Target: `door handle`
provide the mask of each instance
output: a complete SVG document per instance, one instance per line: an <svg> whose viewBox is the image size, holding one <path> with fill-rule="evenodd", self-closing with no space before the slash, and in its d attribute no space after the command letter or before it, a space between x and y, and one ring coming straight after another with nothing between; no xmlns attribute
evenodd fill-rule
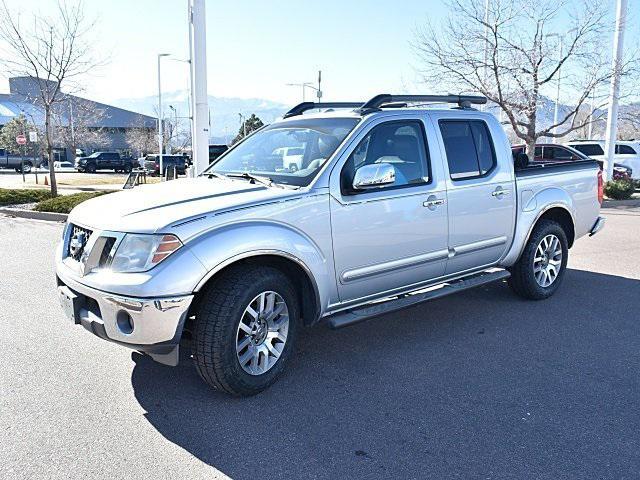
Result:
<svg viewBox="0 0 640 480"><path fill-rule="evenodd" d="M446 201L443 199L438 199L434 197L429 197L429 199L424 202L423 201L423 206L426 207L430 208L434 208L439 205L443 205Z"/></svg>
<svg viewBox="0 0 640 480"><path fill-rule="evenodd" d="M492 196L497 197L506 196L510 194L510 192L511 191L500 188L498 188L492 192Z"/></svg>

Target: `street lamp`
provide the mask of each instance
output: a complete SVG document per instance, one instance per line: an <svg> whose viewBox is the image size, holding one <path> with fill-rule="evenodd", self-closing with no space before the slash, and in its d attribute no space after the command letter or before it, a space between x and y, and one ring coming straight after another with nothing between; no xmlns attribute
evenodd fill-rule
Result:
<svg viewBox="0 0 640 480"><path fill-rule="evenodd" d="M304 103L306 99L305 92L305 88L309 87L313 87L311 82L305 82L303 83L287 83L286 86L292 86L301 87L302 89L302 100Z"/></svg>
<svg viewBox="0 0 640 480"><path fill-rule="evenodd" d="M606 130L605 151L604 167L605 173L605 181L610 181L613 177L613 173L615 149L615 143L617 132L618 112L619 104L620 76L621 75L624 35L627 17L627 0L617 0L616 11L616 21L613 45L612 74L610 82L610 91Z"/></svg>
<svg viewBox="0 0 640 480"><path fill-rule="evenodd" d="M322 72L318 70L318 79L317 86L316 88L312 82L294 83L287 83L286 86L296 86L302 88L302 101L305 102L305 88L309 88L315 91L319 103L323 95L321 88Z"/></svg>
<svg viewBox="0 0 640 480"><path fill-rule="evenodd" d="M161 53L157 55L158 84L158 135L159 157L159 169L160 175L163 175L163 133L162 108L161 85L161 58L171 55L167 53Z"/></svg>

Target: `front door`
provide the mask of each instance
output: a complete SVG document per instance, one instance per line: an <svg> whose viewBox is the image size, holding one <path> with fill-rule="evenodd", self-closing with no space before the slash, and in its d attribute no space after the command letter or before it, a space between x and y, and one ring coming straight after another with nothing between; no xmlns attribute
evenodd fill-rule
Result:
<svg viewBox="0 0 640 480"><path fill-rule="evenodd" d="M447 257L447 209L445 184L442 180L442 162L430 161L441 157L430 155L425 133L431 126L417 118L413 120L379 122L361 134L356 141L357 145L344 162L339 162L333 170L331 180L331 219L336 281L341 302L353 301L422 283L444 274ZM395 184L373 190L357 191L352 188L355 171L362 166L377 163L393 164L395 171Z"/></svg>
<svg viewBox="0 0 640 480"><path fill-rule="evenodd" d="M507 143L502 132L494 131L494 137L504 141L504 148L496 150L489 125L481 118L475 119L458 119L448 113L436 119L448 168L447 183L449 211L449 243L450 255L446 271L447 275L458 273L497 263L511 243L514 229L515 201L515 194L511 156L498 158L496 152L507 156Z"/></svg>

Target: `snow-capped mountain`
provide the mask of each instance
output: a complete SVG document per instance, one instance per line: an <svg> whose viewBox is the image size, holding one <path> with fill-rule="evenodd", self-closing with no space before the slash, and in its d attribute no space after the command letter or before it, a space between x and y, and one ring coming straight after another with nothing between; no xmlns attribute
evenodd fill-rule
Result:
<svg viewBox="0 0 640 480"><path fill-rule="evenodd" d="M255 98L248 99L208 96L211 125L211 133L212 141L217 142L234 138L240 129L240 113L244 116L249 116L254 113L265 123L271 123L278 117L282 116L291 106L268 100ZM163 92L162 98L163 102L163 109L165 117L172 117L177 114L179 118L189 116L189 98L188 91L181 90L170 92ZM137 98L123 98L112 102L115 106L157 117L157 95ZM174 107L175 111L169 107Z"/></svg>

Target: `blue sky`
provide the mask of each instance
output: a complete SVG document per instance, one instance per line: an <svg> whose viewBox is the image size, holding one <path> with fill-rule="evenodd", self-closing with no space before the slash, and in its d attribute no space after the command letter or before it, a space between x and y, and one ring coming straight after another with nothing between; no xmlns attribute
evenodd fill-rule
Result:
<svg viewBox="0 0 640 480"><path fill-rule="evenodd" d="M354 100L369 97L377 93L419 89L415 70L416 60L410 45L416 28L430 19L435 23L447 16L447 9L440 0L324 0L312 2L301 0L207 0L207 18L208 90L211 95L244 98L259 97L290 104L300 101L300 89L286 86L290 82L315 81L318 69L322 69L325 100ZM108 64L85 80L85 96L107 102L122 98L155 95L157 91L156 56L159 52L171 53L180 59L188 56L186 8L187 0L86 0L86 13L97 20L95 48L99 55L108 56ZM178 90L188 87L187 64L163 60L163 90ZM56 3L52 0L7 0L8 5L25 11L50 9ZM639 39L638 24L634 19L628 34L629 44ZM630 13L640 9L640 0L629 0ZM605 39L605 45L610 45L610 39Z"/></svg>

